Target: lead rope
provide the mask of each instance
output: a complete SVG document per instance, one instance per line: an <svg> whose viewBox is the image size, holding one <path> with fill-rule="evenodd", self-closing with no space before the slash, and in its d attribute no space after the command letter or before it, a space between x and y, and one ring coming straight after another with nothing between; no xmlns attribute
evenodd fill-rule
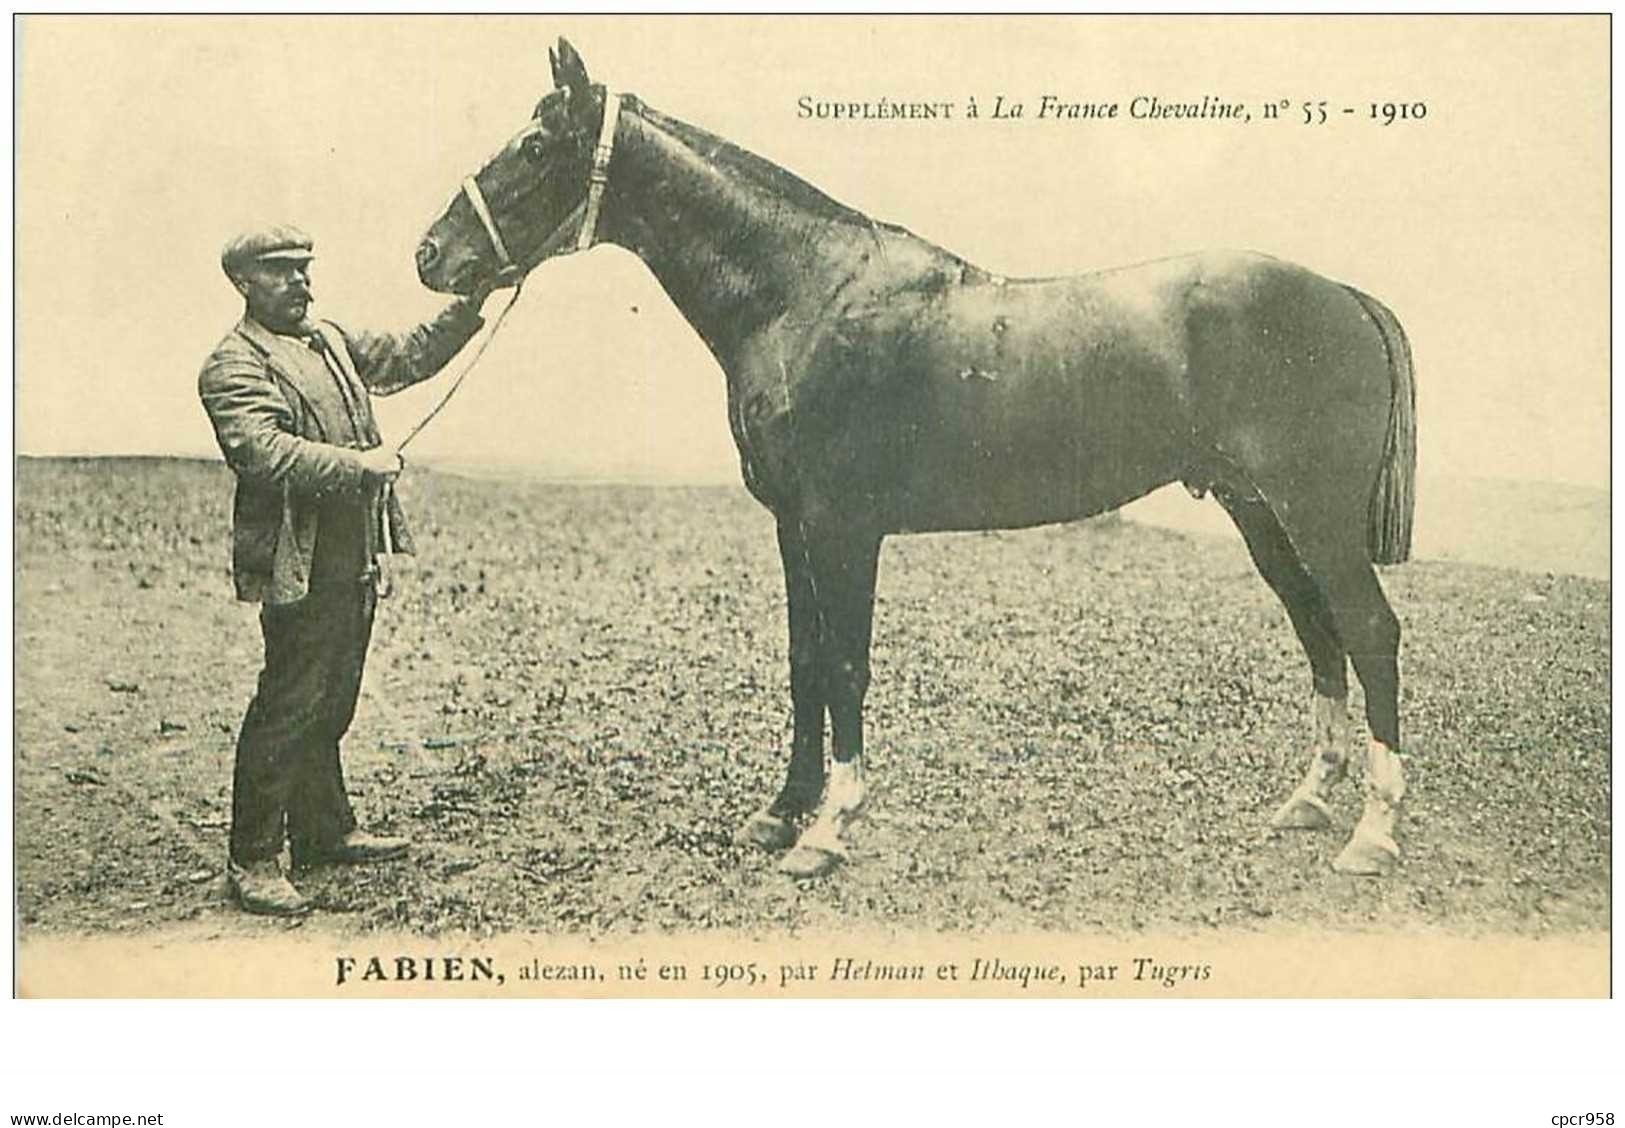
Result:
<svg viewBox="0 0 1625 1128"><path fill-rule="evenodd" d="M404 450L449 403L486 351L521 296L525 276L521 275L509 300L498 316L491 329L446 392L428 413L415 425L395 448L398 458ZM385 480L380 494L381 518L381 556L377 563L377 594L379 598L387 598L392 594L393 584L384 560L396 552L391 514L394 491L393 481Z"/></svg>
<svg viewBox="0 0 1625 1128"><path fill-rule="evenodd" d="M499 332L503 323L521 296L524 279L522 275L515 285L512 295L483 341L446 392L436 404L408 433L396 447L397 454L401 453L449 403Z"/></svg>
<svg viewBox="0 0 1625 1128"><path fill-rule="evenodd" d="M519 272L513 294L481 344L444 395L395 448L397 456L449 403L497 335L508 315L519 299L528 270L521 271L513 261L476 179L471 175L463 180L462 190L485 229L499 260L502 274ZM603 197L606 189L620 107L620 94L606 90L599 139L594 151L586 206L576 250L584 251L593 244ZM393 483L386 480L380 493L382 557L395 554L394 535L389 511L394 494ZM381 558L376 564L377 596L385 599L392 593L393 584Z"/></svg>

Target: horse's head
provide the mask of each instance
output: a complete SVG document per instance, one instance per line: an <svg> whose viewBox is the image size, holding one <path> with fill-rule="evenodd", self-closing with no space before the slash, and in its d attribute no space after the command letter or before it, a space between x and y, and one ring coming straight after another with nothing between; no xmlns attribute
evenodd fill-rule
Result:
<svg viewBox="0 0 1625 1128"><path fill-rule="evenodd" d="M581 57L562 37L557 51L549 50L555 89L540 100L529 123L468 180L429 229L416 254L419 277L425 286L438 292L466 293L507 273L517 273L574 244L581 225L605 101L603 88L593 88Z"/></svg>

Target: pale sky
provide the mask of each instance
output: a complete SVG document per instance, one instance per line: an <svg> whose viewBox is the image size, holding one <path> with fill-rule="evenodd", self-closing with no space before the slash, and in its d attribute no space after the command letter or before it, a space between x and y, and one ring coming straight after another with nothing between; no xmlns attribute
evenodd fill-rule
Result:
<svg viewBox="0 0 1625 1128"><path fill-rule="evenodd" d="M217 264L220 245L238 226L271 219L298 222L317 238L316 313L356 327L406 328L439 304L415 281L412 248L462 178L522 124L550 81L546 48L564 33L582 53L593 76L787 167L838 199L1010 276L1076 273L1205 248L1249 247L1295 261L1381 297L1408 328L1418 368L1422 471L1561 480L1604 487L1608 480L1608 87L1606 18L841 18L825 20L720 17L304 18L23 18L18 39L17 434L20 453L214 453L194 384L200 362L241 311ZM737 481L720 371L638 261L614 247L544 265L460 397L412 449L417 456L519 462L580 474ZM1024 100L1030 116L1045 92L1066 100L1267 100L1320 100L1359 108L1324 125L1061 121L835 122L798 120L797 98L966 101ZM435 384L383 403L385 434L401 434L439 394ZM1364 118L1370 101L1426 102L1425 120L1381 127Z"/></svg>

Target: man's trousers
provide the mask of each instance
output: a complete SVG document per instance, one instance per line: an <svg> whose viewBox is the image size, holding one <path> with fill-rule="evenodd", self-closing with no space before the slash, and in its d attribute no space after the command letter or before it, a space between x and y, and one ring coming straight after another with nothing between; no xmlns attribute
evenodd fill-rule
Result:
<svg viewBox="0 0 1625 1128"><path fill-rule="evenodd" d="M260 612L266 659L237 741L230 850L231 859L240 865L277 857L287 836L294 858L329 847L356 827L340 765L338 744L353 720L376 606L376 591L372 582L338 581L312 587L306 598L289 605L265 605Z"/></svg>

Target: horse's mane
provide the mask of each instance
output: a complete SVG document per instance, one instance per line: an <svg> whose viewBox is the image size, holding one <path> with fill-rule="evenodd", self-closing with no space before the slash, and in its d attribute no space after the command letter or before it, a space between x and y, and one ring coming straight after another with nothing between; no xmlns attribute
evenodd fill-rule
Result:
<svg viewBox="0 0 1625 1128"><path fill-rule="evenodd" d="M782 167L707 131L657 110L633 96L626 96L640 115L679 140L719 168L735 173L752 182L763 185L796 205L821 218L879 228L903 234L907 232L893 224L874 220L863 213L841 203Z"/></svg>
<svg viewBox="0 0 1625 1128"><path fill-rule="evenodd" d="M633 94L623 94L623 105L713 166L772 193L818 219L858 228L877 238L883 234L901 240L930 257L962 271L981 271L962 257L924 239L899 224L877 220L856 209L839 202L786 169L708 131L657 110Z"/></svg>

